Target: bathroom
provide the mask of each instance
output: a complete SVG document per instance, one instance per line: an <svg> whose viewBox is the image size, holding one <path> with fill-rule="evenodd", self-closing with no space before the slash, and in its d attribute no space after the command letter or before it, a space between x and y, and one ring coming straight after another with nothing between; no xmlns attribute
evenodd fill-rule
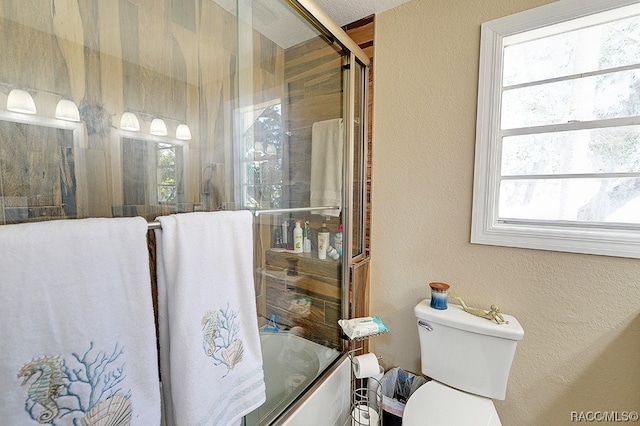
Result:
<svg viewBox="0 0 640 426"><path fill-rule="evenodd" d="M468 243L471 223L480 23L552 2L544 0L497 0L481 2L413 1L375 15L372 175L370 312L382 316L392 332L371 341L371 350L383 357L381 363L419 372L419 353L412 307L428 294L427 283L435 279L449 282L468 300L479 306L498 304L503 311L519 318L526 332L515 357L506 400L495 403L503 424L528 425L569 424L571 411L630 411L639 409L640 364L638 358L640 337L639 288L640 265L636 259L475 245ZM231 90L211 75L211 93ZM206 173L225 173L210 168ZM111 205L92 206L103 210ZM216 30L227 24L221 21ZM209 163L223 162L212 158Z"/></svg>

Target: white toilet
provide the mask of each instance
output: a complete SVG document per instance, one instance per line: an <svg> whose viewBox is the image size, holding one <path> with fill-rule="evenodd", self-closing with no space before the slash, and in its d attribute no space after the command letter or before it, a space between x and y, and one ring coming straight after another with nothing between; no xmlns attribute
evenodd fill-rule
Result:
<svg viewBox="0 0 640 426"><path fill-rule="evenodd" d="M509 315L502 315L509 324L501 324L467 313L458 305L449 304L446 310L430 308L430 300L426 299L414 307L418 324L421 353L422 373L432 379L415 391L407 401L402 420L403 426L420 426L427 425L450 426L501 425L492 399L505 400L507 382L517 342L523 338L524 330L516 319Z"/></svg>

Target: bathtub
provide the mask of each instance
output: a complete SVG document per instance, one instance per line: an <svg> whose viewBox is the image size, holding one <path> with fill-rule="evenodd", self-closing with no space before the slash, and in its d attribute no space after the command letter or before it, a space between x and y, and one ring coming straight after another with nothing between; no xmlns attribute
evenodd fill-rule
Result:
<svg viewBox="0 0 640 426"><path fill-rule="evenodd" d="M339 351L321 345L286 331L281 331L274 333L261 331L260 333L266 389L266 401L258 410L259 421L260 425L268 425L288 407L330 364L340 356Z"/></svg>

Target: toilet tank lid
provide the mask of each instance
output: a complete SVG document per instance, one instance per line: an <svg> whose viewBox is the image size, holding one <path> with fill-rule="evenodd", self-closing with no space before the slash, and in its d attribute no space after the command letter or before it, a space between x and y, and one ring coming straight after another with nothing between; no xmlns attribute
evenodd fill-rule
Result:
<svg viewBox="0 0 640 426"><path fill-rule="evenodd" d="M417 318L430 322L462 330L513 340L522 340L524 335L524 331L517 319L510 315L502 314L505 320L509 322L508 324L498 324L494 321L476 316L464 311L461 306L449 303L448 309L442 310L431 308L429 299L425 299L414 307L414 312Z"/></svg>

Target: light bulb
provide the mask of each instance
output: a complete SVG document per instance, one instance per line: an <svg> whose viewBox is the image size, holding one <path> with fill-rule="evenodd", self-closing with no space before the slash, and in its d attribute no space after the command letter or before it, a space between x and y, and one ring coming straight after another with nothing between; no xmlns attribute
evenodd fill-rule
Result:
<svg viewBox="0 0 640 426"><path fill-rule="evenodd" d="M176 138L179 140L191 140L192 137L190 129L188 125L184 124L179 124L176 129Z"/></svg>
<svg viewBox="0 0 640 426"><path fill-rule="evenodd" d="M56 107L55 113L55 117L59 119L68 121L79 122L80 120L79 112L78 108L74 102L70 100L65 99L61 99L58 103Z"/></svg>
<svg viewBox="0 0 640 426"><path fill-rule="evenodd" d="M166 125L163 120L159 118L156 118L152 120L150 127L150 133L151 135L160 136L166 136L168 133Z"/></svg>
<svg viewBox="0 0 640 426"><path fill-rule="evenodd" d="M140 126L139 121L135 114L128 112L124 112L121 118L120 128L123 130L132 131L140 131Z"/></svg>
<svg viewBox="0 0 640 426"><path fill-rule="evenodd" d="M8 94L7 105L7 109L11 111L22 113L31 114L36 114L37 110L32 96L26 91L19 89L14 89Z"/></svg>

